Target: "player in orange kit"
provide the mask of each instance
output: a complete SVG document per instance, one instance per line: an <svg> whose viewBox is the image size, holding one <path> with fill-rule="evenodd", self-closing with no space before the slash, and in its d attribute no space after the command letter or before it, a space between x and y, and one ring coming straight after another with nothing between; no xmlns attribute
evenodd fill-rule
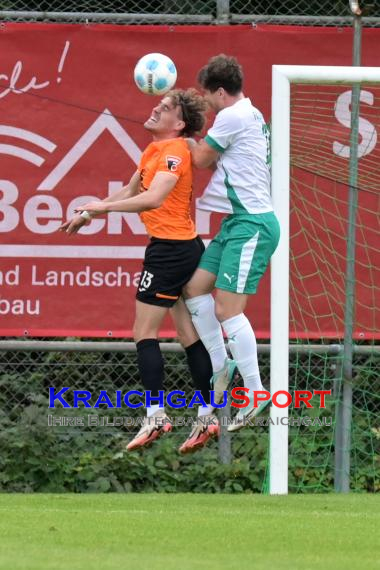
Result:
<svg viewBox="0 0 380 570"><path fill-rule="evenodd" d="M62 229L70 233L76 232L89 217L109 212L138 212L146 227L150 242L146 249L140 281L137 291L134 331L140 375L145 388L155 398L163 388L164 366L158 340L159 329L169 309L175 322L180 340L186 350L190 369L195 384L208 404L212 369L209 356L193 327L190 316L181 297L182 288L194 273L204 249L202 241L197 235L191 215L192 179L191 155L185 137L191 137L203 128L205 121L205 104L203 99L194 89L170 91L153 110L144 127L151 132L153 139L144 152L137 170L126 187L119 192L101 201L87 203L77 210L82 214L63 224ZM171 424L162 407L157 404L148 407L145 422L138 434L126 447L129 451L149 444L165 432L171 430ZM198 410L205 417L195 427L192 433L180 450L186 452L202 447L211 436L218 434L219 428L212 406Z"/></svg>

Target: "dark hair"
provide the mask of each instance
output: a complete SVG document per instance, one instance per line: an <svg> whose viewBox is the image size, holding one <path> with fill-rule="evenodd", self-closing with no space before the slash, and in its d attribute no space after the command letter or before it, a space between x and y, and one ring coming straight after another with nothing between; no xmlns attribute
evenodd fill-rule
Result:
<svg viewBox="0 0 380 570"><path fill-rule="evenodd" d="M182 118L185 123L185 128L182 133L183 135L191 137L192 136L199 133L203 128L206 122L205 113L207 109L207 105L203 97L198 93L196 89L191 88L186 90L177 89L171 91L167 94L171 99L176 108L178 106L181 108Z"/></svg>
<svg viewBox="0 0 380 570"><path fill-rule="evenodd" d="M219 88L221 87L230 95L237 95L242 91L243 81L243 71L241 66L235 57L220 54L211 58L207 64L199 71L198 77L198 81L203 88L208 90L213 93Z"/></svg>

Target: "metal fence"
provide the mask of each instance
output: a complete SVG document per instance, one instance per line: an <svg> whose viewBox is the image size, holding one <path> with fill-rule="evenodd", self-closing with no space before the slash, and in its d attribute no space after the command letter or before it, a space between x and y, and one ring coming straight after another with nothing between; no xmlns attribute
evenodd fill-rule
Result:
<svg viewBox="0 0 380 570"><path fill-rule="evenodd" d="M49 387L55 387L55 393L64 387L92 392L92 406L103 389L115 400L115 390L142 390L138 373L134 343L117 342L53 341L34 341L27 339L22 341L0 341L0 422L4 438L0 443L4 450L8 445L7 430L20 430L19 437L15 436L19 446L27 448L24 458L26 462L34 461L35 447L39 449L35 463L50 465L52 449L68 445L74 459L93 452L96 443L85 438L92 437L105 449L113 448L113 457L125 459L125 445L139 428L134 425L112 426L115 417L128 418L143 417L143 411L125 408L111 409L104 405L88 410L82 404L76 409L65 409L59 403L55 409L48 408ZM319 492L333 489L339 475L342 434L339 419L339 406L342 381L342 345L290 345L290 390L332 390L332 396L327 400L325 409L290 409L290 417L296 423L290 428L289 449L289 490L295 492ZM380 409L380 387L379 382L380 346L355 346L354 362L352 444L350 481L352 489L372 491L380 488L377 447L380 440L380 426L378 420ZM246 428L232 435L228 433L225 425L218 443L213 442L201 453L208 466L225 465L231 479L231 469L238 472L244 465L255 480L247 485L254 490L265 490L268 476L268 415L265 414L260 425ZM184 353L177 343L162 343L166 367L165 391L183 390L189 399L193 391ZM163 444L160 440L144 454L143 460L155 453L155 461L159 461L161 445L170 445L173 459L179 470L187 464L177 451L190 432L190 425L177 426ZM269 345L261 344L259 348L259 359L264 386L269 387ZM197 410L167 410L172 418L194 419ZM62 418L84 417L84 426L76 427L62 424ZM306 418L323 421L324 416L330 425L307 425ZM219 412L220 421L236 411L227 407ZM102 464L103 459L93 456L91 460L93 465ZM72 404L72 392L67 392L65 399ZM32 442L28 443L29 435L33 433ZM190 462L198 461L199 457L193 457ZM1 461L0 457L0 490L1 486ZM235 481L238 491L241 485Z"/></svg>
<svg viewBox="0 0 380 570"><path fill-rule="evenodd" d="M160 1L150 0L120 2L120 0L84 0L80 3L69 0L54 0L50 2L33 2L22 0L10 0L0 3L0 19L4 21L32 21L101 22L131 24L213 24L217 25L250 23L254 25L260 23L336 26L346 26L352 24L352 17L349 2L345 0L332 1L328 0L296 0L285 2L274 0L247 1L243 0L164 0ZM380 26L380 0L366 1L363 17L363 26Z"/></svg>

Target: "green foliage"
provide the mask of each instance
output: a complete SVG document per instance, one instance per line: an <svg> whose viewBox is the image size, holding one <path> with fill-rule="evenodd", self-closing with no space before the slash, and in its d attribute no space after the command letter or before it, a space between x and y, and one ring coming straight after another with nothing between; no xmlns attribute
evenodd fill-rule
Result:
<svg viewBox="0 0 380 570"><path fill-rule="evenodd" d="M108 492L223 492L228 493L261 491L264 470L262 465L259 470L250 466L249 459L235 459L230 466L218 463L216 445L195 455L182 457L176 449L188 431L181 431L181 436L172 434L159 441L148 451L127 453L123 449L130 436L121 430L108 433L100 432L100 428L65 428L47 426L47 397L36 396L23 408L19 407L17 421L12 409L13 421L8 415L2 414L0 422L0 490L20 492ZM77 415L71 410L65 412L65 417ZM264 447L260 452L265 453Z"/></svg>
<svg viewBox="0 0 380 570"><path fill-rule="evenodd" d="M143 453L125 451L125 443L131 439L132 433L129 428L73 427L48 426L48 414L69 418L82 415L86 418L87 413L114 416L123 414L104 410L66 409L59 408L54 411L48 409L48 387L75 386L98 392L100 388L125 390L125 378L128 377L128 390L138 386L134 354L111 354L33 353L3 365L0 377L0 492L68 492L83 493L106 492L155 492L244 493L261 492L265 489L268 472L268 427L247 428L233 435L231 439L233 459L229 465L219 462L217 443L212 443L205 449L193 455L182 457L177 450L191 428L178 428ZM376 410L375 388L378 362L363 359L355 380L352 440L352 488L357 491L380 491L378 456L376 451L380 438ZM290 428L289 463L289 483L291 491L311 492L331 491L333 487L333 427L297 426ZM172 386L185 388L184 367L178 356L167 354L166 359ZM302 412L311 417L316 414L335 417L335 404L332 398L323 412L315 409Z"/></svg>

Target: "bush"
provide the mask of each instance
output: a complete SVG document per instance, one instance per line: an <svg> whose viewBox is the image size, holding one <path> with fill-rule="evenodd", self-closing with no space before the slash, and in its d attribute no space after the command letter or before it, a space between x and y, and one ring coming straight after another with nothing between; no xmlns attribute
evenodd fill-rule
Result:
<svg viewBox="0 0 380 570"><path fill-rule="evenodd" d="M17 365L12 358L3 363L0 383L0 492L170 492L245 493L262 492L267 486L268 426L243 430L232 437L232 462L226 465L219 462L216 442L193 456L181 456L176 450L190 429L178 428L143 453L125 453L123 443L132 437L127 428L49 427L46 416L52 412L48 407L48 386L83 386L94 391L109 387L110 391L124 387L128 377L128 390L138 386L135 354L49 353L36 353L25 355L17 353ZM359 491L379 491L380 487L376 474L378 470L375 448L380 432L374 421L377 416L374 394L375 366L366 366L364 362L359 377L355 379L358 389L355 393L353 416L352 489ZM296 491L333 491L333 436L331 428L306 427L290 428L289 481L290 489ZM183 363L178 363L178 355L166 356L172 385L186 386ZM66 409L63 414L62 408L55 410L55 415L69 417L83 415L85 410ZM334 416L334 400L323 415ZM106 415L106 410L92 410L91 414Z"/></svg>

